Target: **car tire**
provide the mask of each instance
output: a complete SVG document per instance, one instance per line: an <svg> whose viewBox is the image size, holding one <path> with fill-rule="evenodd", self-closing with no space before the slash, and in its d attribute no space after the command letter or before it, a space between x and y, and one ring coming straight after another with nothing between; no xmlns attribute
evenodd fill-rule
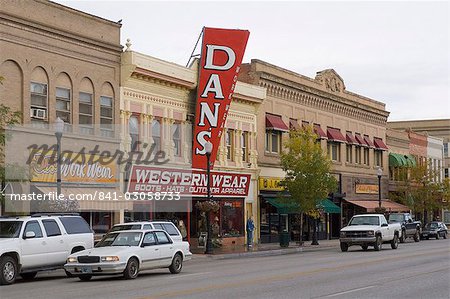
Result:
<svg viewBox="0 0 450 299"><path fill-rule="evenodd" d="M82 281L90 281L92 277L92 275L81 275L77 277Z"/></svg>
<svg viewBox="0 0 450 299"><path fill-rule="evenodd" d="M22 273L19 275L23 278L21 279L27 280L31 280L35 278L37 274L37 272L29 272L25 273Z"/></svg>
<svg viewBox="0 0 450 299"><path fill-rule="evenodd" d="M172 274L176 274L180 273L182 269L182 265L183 259L180 253L175 254L175 255L169 268L169 270Z"/></svg>
<svg viewBox="0 0 450 299"><path fill-rule="evenodd" d="M406 236L406 231L404 230L403 229L401 235L400 239L400 243L405 243L407 237Z"/></svg>
<svg viewBox="0 0 450 299"><path fill-rule="evenodd" d="M127 265L123 273L124 278L127 279L134 279L138 276L139 272L139 263L137 259L135 258L130 258L128 261Z"/></svg>
<svg viewBox="0 0 450 299"><path fill-rule="evenodd" d="M444 232L443 238L446 239L447 239L447 232Z"/></svg>
<svg viewBox="0 0 450 299"><path fill-rule="evenodd" d="M13 257L9 256L5 256L0 259L0 285L8 285L14 283L16 279L18 270L18 266L16 261Z"/></svg>
<svg viewBox="0 0 450 299"><path fill-rule="evenodd" d="M382 240L381 236L377 235L376 238L374 246L375 251L380 251L382 248Z"/></svg>
<svg viewBox="0 0 450 299"><path fill-rule="evenodd" d="M363 251L367 251L368 249L368 245L366 244L362 245L361 246Z"/></svg>
<svg viewBox="0 0 450 299"><path fill-rule="evenodd" d="M419 230L416 230L416 233L415 233L413 238L415 242L419 242L420 240L420 234Z"/></svg>
<svg viewBox="0 0 450 299"><path fill-rule="evenodd" d="M399 238L398 240L398 235L396 234L391 242L391 247L392 249L396 249L398 248Z"/></svg>
<svg viewBox="0 0 450 299"><path fill-rule="evenodd" d="M426 240L429 240L429 237L427 235Z"/></svg>
<svg viewBox="0 0 450 299"><path fill-rule="evenodd" d="M346 252L348 251L348 247L349 247L347 243L342 242L341 241L340 246L342 252Z"/></svg>

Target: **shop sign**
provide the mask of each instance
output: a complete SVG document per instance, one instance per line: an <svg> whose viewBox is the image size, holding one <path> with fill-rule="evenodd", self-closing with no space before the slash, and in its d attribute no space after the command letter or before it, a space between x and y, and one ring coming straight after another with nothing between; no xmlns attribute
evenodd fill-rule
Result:
<svg viewBox="0 0 450 299"><path fill-rule="evenodd" d="M204 169L206 166L206 154L205 145L208 140L213 144L211 155L211 165L213 165L216 157L222 132L230 105L232 96L234 91L249 35L249 31L243 30L231 30L205 27L203 30L203 39L200 64L199 69L199 78L197 94L196 114L194 131L192 167L196 169Z"/></svg>
<svg viewBox="0 0 450 299"><path fill-rule="evenodd" d="M61 162L61 179L63 182L84 183L116 183L116 165L113 159L108 159L111 161L106 161L98 156L97 155L81 154L73 153L70 157L62 153ZM56 153L53 151L47 151L44 153L42 150L34 152L30 162L30 166L31 182L42 182L55 183L57 178L57 172Z"/></svg>
<svg viewBox="0 0 450 299"><path fill-rule="evenodd" d="M133 165L128 187L128 192L156 193L167 192L177 193L181 196L207 196L207 178L206 171L202 170L172 169ZM248 195L251 175L226 172L211 171L210 175L211 193L213 196L244 197Z"/></svg>
<svg viewBox="0 0 450 299"><path fill-rule="evenodd" d="M282 180L282 178L270 178L260 177L259 180L259 190L274 191L283 191L284 189L284 187L280 185L280 183Z"/></svg>
<svg viewBox="0 0 450 299"><path fill-rule="evenodd" d="M360 194L378 194L378 185L372 184L356 184L356 189L355 193Z"/></svg>

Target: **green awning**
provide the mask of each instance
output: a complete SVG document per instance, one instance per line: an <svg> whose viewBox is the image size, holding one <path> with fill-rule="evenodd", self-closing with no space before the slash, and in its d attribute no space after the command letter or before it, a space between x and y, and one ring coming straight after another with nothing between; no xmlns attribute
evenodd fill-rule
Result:
<svg viewBox="0 0 450 299"><path fill-rule="evenodd" d="M264 199L273 206L276 207L279 214L291 214L298 213L299 211L299 206L297 203L287 202L287 198L285 203L283 199L273 196L275 197L264 195L263 194Z"/></svg>
<svg viewBox="0 0 450 299"><path fill-rule="evenodd" d="M404 155L408 167L415 167L417 165L415 157L413 155L407 154L409 155Z"/></svg>
<svg viewBox="0 0 450 299"><path fill-rule="evenodd" d="M325 213L333 213L340 214L341 209L340 208L340 207L335 204L330 200L329 199L325 199L321 201L318 206L323 209Z"/></svg>
<svg viewBox="0 0 450 299"><path fill-rule="evenodd" d="M394 167L404 167L408 165L405 156L401 154L391 153L389 153L389 166Z"/></svg>

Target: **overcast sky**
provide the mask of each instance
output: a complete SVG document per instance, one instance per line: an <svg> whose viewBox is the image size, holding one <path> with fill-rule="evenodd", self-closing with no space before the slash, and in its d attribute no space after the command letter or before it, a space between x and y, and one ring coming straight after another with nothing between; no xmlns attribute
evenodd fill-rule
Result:
<svg viewBox="0 0 450 299"><path fill-rule="evenodd" d="M62 4L114 21L122 19L121 40L123 46L130 37L133 50L182 65L186 64L203 26L246 29L251 31L244 62L256 58L313 78L318 71L332 67L342 77L348 90L385 103L390 115L389 120L450 118L450 45L449 2L274 2L253 1L249 2L210 2L98 1L58 1Z"/></svg>

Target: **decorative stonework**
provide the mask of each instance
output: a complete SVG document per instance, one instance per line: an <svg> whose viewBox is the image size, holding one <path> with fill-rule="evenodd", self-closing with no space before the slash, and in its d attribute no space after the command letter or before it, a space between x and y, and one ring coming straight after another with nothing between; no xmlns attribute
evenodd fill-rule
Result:
<svg viewBox="0 0 450 299"><path fill-rule="evenodd" d="M341 77L332 69L328 69L323 71L317 72L315 79L317 81L321 84L324 85L327 90L333 92L342 92L345 90L345 86L343 81Z"/></svg>

